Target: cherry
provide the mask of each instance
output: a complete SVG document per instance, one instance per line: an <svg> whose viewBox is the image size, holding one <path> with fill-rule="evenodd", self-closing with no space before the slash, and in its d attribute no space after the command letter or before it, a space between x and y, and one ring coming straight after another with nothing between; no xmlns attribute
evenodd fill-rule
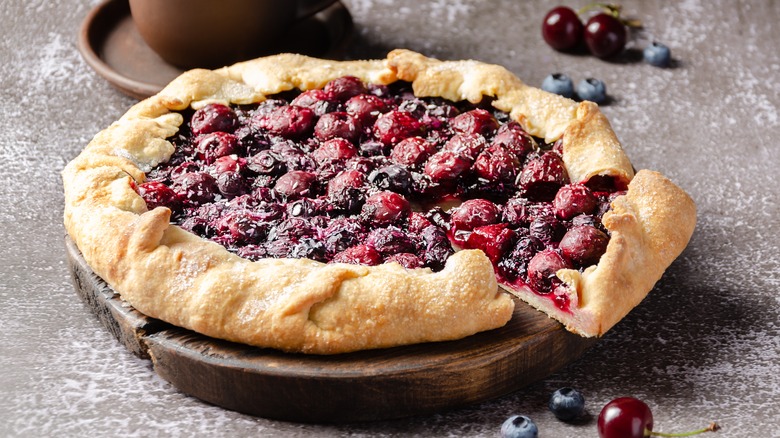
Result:
<svg viewBox="0 0 780 438"><path fill-rule="evenodd" d="M362 210L363 214L376 225L388 225L407 217L411 210L409 202L401 195L390 191L381 191L367 198Z"/></svg>
<svg viewBox="0 0 780 438"><path fill-rule="evenodd" d="M416 167L422 165L429 156L436 152L435 145L421 137L410 137L401 141L393 147L389 157L394 162L405 166Z"/></svg>
<svg viewBox="0 0 780 438"><path fill-rule="evenodd" d="M259 218L259 216L248 210L236 210L227 212L219 221L221 226L225 227L233 239L240 242L256 242L263 238L267 231L264 223Z"/></svg>
<svg viewBox="0 0 780 438"><path fill-rule="evenodd" d="M536 237L546 244L550 245L554 242L560 241L566 231L565 225L554 216L552 215L541 214L533 218L529 224L529 232L530 236Z"/></svg>
<svg viewBox="0 0 780 438"><path fill-rule="evenodd" d="M541 203L533 202L521 197L515 197L509 199L503 206L502 216L504 221L516 226L526 226L532 222L535 217L544 215L549 216L553 215L553 210L550 204L542 202Z"/></svg>
<svg viewBox="0 0 780 438"><path fill-rule="evenodd" d="M483 109L475 109L470 111L460 114L450 120L450 127L456 132L466 134L472 134L489 135L495 132L499 126L497 120L487 111Z"/></svg>
<svg viewBox="0 0 780 438"><path fill-rule="evenodd" d="M337 161L345 161L358 155L358 149L350 142L342 138L337 137L329 140L325 141L311 154L314 159L320 166Z"/></svg>
<svg viewBox="0 0 780 438"><path fill-rule="evenodd" d="M212 164L220 157L238 153L240 145L238 139L235 135L219 131L199 136L195 143L196 149L203 157L206 164Z"/></svg>
<svg viewBox="0 0 780 438"><path fill-rule="evenodd" d="M472 230L478 227L498 223L500 216L500 212L497 206L489 200L483 199L472 199L464 202L458 207L454 209L451 214L451 220L453 227L459 230Z"/></svg>
<svg viewBox="0 0 780 438"><path fill-rule="evenodd" d="M185 199L194 205L198 205L213 201L218 191L216 179L206 172L188 172L179 176L174 182L173 188L180 197Z"/></svg>
<svg viewBox="0 0 780 438"><path fill-rule="evenodd" d="M434 224L426 217L426 215L420 212L414 211L410 213L409 219L408 228L411 233L419 233L425 228Z"/></svg>
<svg viewBox="0 0 780 438"><path fill-rule="evenodd" d="M231 171L225 171L217 174L216 181L217 187L220 193L226 197L231 198L241 195L246 191L245 179L241 176L239 172Z"/></svg>
<svg viewBox="0 0 780 438"><path fill-rule="evenodd" d="M556 50L563 51L571 50L577 47L582 41L584 27L576 12L570 8L563 6L559 6L549 11L545 17L542 26L542 35L546 43Z"/></svg>
<svg viewBox="0 0 780 438"><path fill-rule="evenodd" d="M172 210L177 210L180 204L180 200L176 192L163 183L154 181L149 181L140 184L137 186L137 190L146 203L149 210L153 209L159 206L167 207Z"/></svg>
<svg viewBox="0 0 780 438"><path fill-rule="evenodd" d="M542 155L528 161L526 165L518 176L517 182L523 193L530 199L536 201L552 201L560 188L569 182L568 174L562 159L558 154L548 151Z"/></svg>
<svg viewBox="0 0 780 438"><path fill-rule="evenodd" d="M278 193L289 199L296 199L302 197L306 197L314 195L315 187L317 183L317 178L315 174L309 172L295 170L297 171L291 171L281 176L277 181L274 188Z"/></svg>
<svg viewBox="0 0 780 438"><path fill-rule="evenodd" d="M608 58L618 54L625 48L627 37L627 33L625 25L616 17L607 13L599 13L590 18L587 22L585 26L584 36L586 44L593 55L600 58Z"/></svg>
<svg viewBox="0 0 780 438"><path fill-rule="evenodd" d="M286 239L278 239L272 241L266 242L265 246L266 256L273 258L285 258L289 256L289 252L295 244L293 241Z"/></svg>
<svg viewBox="0 0 780 438"><path fill-rule="evenodd" d="M323 212L324 204L319 199L301 198L286 205L286 210L288 217L297 217L310 218L318 216Z"/></svg>
<svg viewBox="0 0 780 438"><path fill-rule="evenodd" d="M378 116L383 113L387 112L388 108L384 101L380 98L376 96L368 94L362 94L350 98L345 104L346 112L354 117L362 123L367 126L374 123Z"/></svg>
<svg viewBox="0 0 780 438"><path fill-rule="evenodd" d="M357 95L366 94L368 91L364 83L359 78L352 76L343 76L327 83L323 89L324 92L331 95L335 99L343 102Z"/></svg>
<svg viewBox="0 0 780 438"><path fill-rule="evenodd" d="M306 156L302 149L293 140L278 141L278 138L270 147L268 150L277 154L282 161L283 161L293 169L300 170L296 162L301 161L302 157ZM313 164L313 159L311 159Z"/></svg>
<svg viewBox="0 0 780 438"><path fill-rule="evenodd" d="M254 155L247 158L247 168L251 171L263 175L280 175L286 171L286 166L284 161L275 153L269 150L263 150Z"/></svg>
<svg viewBox="0 0 780 438"><path fill-rule="evenodd" d="M424 128L422 124L410 114L402 111L394 110L379 116L373 126L374 137L385 145L392 145L406 138L416 136L423 134Z"/></svg>
<svg viewBox="0 0 780 438"><path fill-rule="evenodd" d="M415 247L414 243L408 235L400 229L395 227L390 227L386 228L376 228L370 231L366 239L366 244L371 246L384 256L388 256L399 253L411 253L415 251Z"/></svg>
<svg viewBox="0 0 780 438"><path fill-rule="evenodd" d="M355 170L345 170L329 181L327 185L327 194L332 197L338 196L344 193L348 189L352 188L355 189L359 189L365 185L365 173Z"/></svg>
<svg viewBox="0 0 780 438"><path fill-rule="evenodd" d="M429 158L424 169L424 173L430 177L432 181L436 182L451 181L455 180L463 173L469 169L471 163L466 158L462 157L455 153L450 151L439 151Z"/></svg>
<svg viewBox="0 0 780 438"><path fill-rule="evenodd" d="M528 284L533 287L537 293L544 294L552 292L554 287L561 283L556 274L558 270L572 268L571 262L567 261L558 251L548 248L537 253L528 263L527 272Z"/></svg>
<svg viewBox="0 0 780 438"><path fill-rule="evenodd" d="M491 182L513 182L521 166L517 157L501 145L493 145L482 152L475 161L473 168L477 176Z"/></svg>
<svg viewBox="0 0 780 438"><path fill-rule="evenodd" d="M593 226L585 225L579 225L571 227L562 238L559 244L559 248L563 254L565 256L574 263L581 266L588 266L596 264L605 252L610 238L603 232Z"/></svg>
<svg viewBox="0 0 780 438"><path fill-rule="evenodd" d="M553 201L554 210L556 215L562 219L570 219L580 214L590 214L596 209L598 201L596 197L586 186L579 184L570 184L562 187L557 193Z"/></svg>
<svg viewBox="0 0 780 438"><path fill-rule="evenodd" d="M223 132L232 132L238 125L238 119L233 110L226 105L218 104L210 104L197 110L193 115L190 121L190 128L193 135L197 135L220 131Z"/></svg>
<svg viewBox="0 0 780 438"><path fill-rule="evenodd" d="M264 258L268 256L268 252L264 246L257 244L247 244L247 245L238 247L236 252L240 257L248 259L252 261L256 261Z"/></svg>
<svg viewBox="0 0 780 438"><path fill-rule="evenodd" d="M409 113L412 116L417 119L421 119L425 115L426 111L426 102L419 98L417 98L412 95L404 95L403 100L398 103L397 109L403 112Z"/></svg>
<svg viewBox="0 0 780 438"><path fill-rule="evenodd" d="M372 266L379 265L382 261L381 254L376 250L370 246L363 244L359 244L336 254L331 261L333 263L345 263Z"/></svg>
<svg viewBox="0 0 780 438"><path fill-rule="evenodd" d="M217 175L221 173L229 171L242 173L247 165L246 158L240 157L234 154L219 157L215 162L213 167L214 171Z"/></svg>
<svg viewBox="0 0 780 438"><path fill-rule="evenodd" d="M400 264L405 268L410 269L414 269L423 267L423 263L421 259L416 255L411 253L398 253L392 255L386 259L386 263L390 263L395 262Z"/></svg>
<svg viewBox="0 0 780 438"><path fill-rule="evenodd" d="M371 171L377 167L378 163L370 158L358 156L350 160L346 164L346 168L352 170L357 170L363 173L367 174Z"/></svg>
<svg viewBox="0 0 780 438"><path fill-rule="evenodd" d="M366 158L376 156L385 155L388 148L387 146L380 142L369 138L364 141L360 142L359 147L362 156Z"/></svg>
<svg viewBox="0 0 780 438"><path fill-rule="evenodd" d="M339 101L334 100L333 96L320 89L311 89L303 92L291 101L290 105L310 108L319 116L329 112L336 111L339 107Z"/></svg>
<svg viewBox="0 0 780 438"><path fill-rule="evenodd" d="M425 213L425 218L432 224L444 230L450 230L450 219L451 215L447 212L446 212L440 207L438 206L431 209Z"/></svg>
<svg viewBox="0 0 780 438"><path fill-rule="evenodd" d="M333 81L326 89L300 92L292 101L271 98L253 108L246 106L209 105L189 119L189 127L172 139L178 149L169 162L149 173L149 182L135 187L151 209L158 204L177 209L173 220L186 229L210 239L247 258L290 257L369 264L396 262L407 268L442 269L453 252L452 241L464 247L481 249L492 261L502 281L527 283L539 293L556 293L562 285L554 273L560 268L583 268L592 257L595 264L604 250L586 251L609 239L599 219L621 186L600 183L597 177L584 184L571 184L562 161L562 149L536 145L536 140L506 114L466 103L452 103L440 98L415 98L409 89L365 85L353 77ZM408 199L417 199L422 195L442 200L461 199L463 205L446 213L440 207L413 213Z"/></svg>
<svg viewBox="0 0 780 438"><path fill-rule="evenodd" d="M361 126L359 121L347 113L338 111L325 114L321 116L314 127L314 133L317 138L323 141L338 138L342 138L354 143L358 140L361 130Z"/></svg>
<svg viewBox="0 0 780 438"><path fill-rule="evenodd" d="M181 228L206 237L212 236L216 228L216 223L220 217L224 208L223 204L206 203L191 209L187 212L189 217L181 223Z"/></svg>
<svg viewBox="0 0 780 438"><path fill-rule="evenodd" d="M475 228L468 237L465 243L465 248L482 250L494 264L498 263L502 256L510 250L515 242L517 236L516 232L509 228L507 223L498 223Z"/></svg>
<svg viewBox="0 0 780 438"><path fill-rule="evenodd" d="M533 138L516 122L512 121L500 127L497 131L495 136L492 141L492 145L498 145L503 146L516 155L519 160L523 160L530 152L538 148L538 146Z"/></svg>
<svg viewBox="0 0 780 438"><path fill-rule="evenodd" d="M257 118L263 115L267 114L276 109L280 107L286 106L290 103L283 99L275 99L267 99L259 103L255 109L252 113L252 118Z"/></svg>
<svg viewBox="0 0 780 438"><path fill-rule="evenodd" d="M256 116L256 124L261 128L266 130L272 134L286 138L295 139L301 138L309 134L312 130L316 122L316 114L309 108L290 105L276 108L267 113L263 113Z"/></svg>
<svg viewBox="0 0 780 438"><path fill-rule="evenodd" d="M461 134L456 134L447 141L441 150L452 152L466 159L472 163L484 149L485 150L487 146L487 142L482 135L471 133L465 133Z"/></svg>
<svg viewBox="0 0 780 438"><path fill-rule="evenodd" d="M632 397L621 397L608 402L601 411L598 418L598 431L600 438L642 438L650 436L673 437L681 437L690 436L706 432L713 432L719 430L719 426L715 423L710 424L707 428L685 433L672 434L653 432L653 415L647 404L640 400Z"/></svg>

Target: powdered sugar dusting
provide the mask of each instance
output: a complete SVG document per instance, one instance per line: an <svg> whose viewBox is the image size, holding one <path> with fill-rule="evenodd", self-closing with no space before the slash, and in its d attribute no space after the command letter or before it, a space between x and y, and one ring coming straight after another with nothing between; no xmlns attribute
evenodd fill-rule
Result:
<svg viewBox="0 0 780 438"><path fill-rule="evenodd" d="M474 5L468 4L461 0L454 1L444 0L437 0L430 3L433 16L440 17L445 17L447 25L455 24L462 18L474 12Z"/></svg>
<svg viewBox="0 0 780 438"><path fill-rule="evenodd" d="M32 64L27 64L27 69L22 73L26 76L26 82L29 86L27 95L33 97L38 96L66 81L80 87L92 83L93 74L81 68L81 61L73 56L73 42L67 42L63 36L50 31L46 36L48 42L42 46L36 58L37 62ZM18 57L30 55L26 50L20 50L14 55Z"/></svg>
<svg viewBox="0 0 780 438"><path fill-rule="evenodd" d="M42 378L33 383L30 391L15 393L14 407L24 411L26 415L8 419L0 430L12 431L19 436L45 436L55 431L58 436L84 436L93 432L95 422L120 432L124 436L146 436L162 434L168 436L192 436L194 425L200 423L207 429L224 431L227 435L232 431L251 428L261 435L266 428L256 420L230 411L214 409L210 406L171 390L171 386L149 370L150 362L133 357L101 328L90 323L87 327L61 329L52 341L64 345L53 356L51 351L28 354L28 358ZM106 419L101 406L110 406L114 412L133 411L133 416L117 415ZM172 404L178 406L179 415L171 416L166 414L166 408ZM55 378L61 369L69 370L68 378ZM145 406L142 411L137 411L137 406Z"/></svg>
<svg viewBox="0 0 780 438"><path fill-rule="evenodd" d="M460 0L451 1L445 0L435 0L430 2L419 3L412 6L398 5L395 9L395 13L398 18L405 18L412 14L419 15L424 14L427 16L435 17L437 21L432 21L428 24L435 26L445 24L449 25L454 24L469 14L474 13L475 7L471 2ZM357 0L348 2L351 13L358 17L367 14L371 14L377 7L396 6L396 3L392 0Z"/></svg>
<svg viewBox="0 0 780 438"><path fill-rule="evenodd" d="M699 205L699 221L691 244L646 299L579 360L546 379L501 399L451 412L396 421L340 426L285 423L246 416L188 398L155 374L150 361L135 358L106 331L73 292L62 246L62 190L58 172L100 130L121 116L133 101L119 94L85 65L77 51L76 37L81 20L100 0L82 2L9 0L0 9L4 39L0 43L0 133L0 197L10 201L0 212L3 233L0 308L8 310L0 337L0 436L325 436L380 437L413 436L495 436L502 421L516 412L532 416L545 436L574 437L595 435L593 423L570 425L555 420L545 406L551 392L562 386L575 386L585 394L590 415L615 396L632 395L645 399L653 409L657 431L692 430L716 419L729 437L773 436L780 413L780 324L780 256L780 199L777 192L780 89L779 3L771 2L683 0L679 2L623 1L624 10L645 22L645 43L653 37L670 46L676 63L672 69L660 69L638 62L605 62L592 57L560 54L547 48L538 36L540 17L552 4L536 1L344 0L356 20L356 40L349 50L352 57L382 56L390 49L403 46L443 59L471 58L503 64L533 86L554 71L568 72L575 81L590 76L605 80L612 101L602 106L636 167L658 169L688 191Z"/></svg>

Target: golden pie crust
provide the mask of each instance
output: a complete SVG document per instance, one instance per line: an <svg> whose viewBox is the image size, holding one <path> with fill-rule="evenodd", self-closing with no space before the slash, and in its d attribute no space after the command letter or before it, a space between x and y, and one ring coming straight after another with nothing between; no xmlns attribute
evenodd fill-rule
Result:
<svg viewBox="0 0 780 438"><path fill-rule="evenodd" d="M478 102L485 96L494 96L493 105L519 122L529 133L551 142L563 137L563 159L572 182L581 182L597 175L609 175L629 185L627 195L618 197L602 221L612 235L607 251L598 264L581 272L561 269L557 275L568 285L572 311L560 311L547 299L524 289L512 292L565 324L568 329L588 337L602 335L641 301L688 242L695 226L695 205L688 195L662 175L647 170L635 173L606 118L592 102L579 103L527 86L505 68L473 61L440 61L406 50L395 50L384 60L336 62L289 54L261 58L216 70L192 70L181 75L158 94L134 105L123 117L98 134L63 171L65 195L64 224L91 268L140 313L216 338L292 352L330 354L432 341L452 340L502 326L511 318L515 302L498 287L491 262L480 250L463 250L452 255L440 273L424 269L407 270L395 262L372 267L336 263L325 264L305 259L265 259L253 262L230 253L224 248L169 223L171 211L162 206L150 211L135 189L150 169L172 156L173 146L168 140L184 121L178 111L191 107L197 109L209 103L250 104L285 90L322 88L328 81L347 75L356 76L368 83L388 84L398 80L410 81L417 96L439 96L454 101Z"/></svg>

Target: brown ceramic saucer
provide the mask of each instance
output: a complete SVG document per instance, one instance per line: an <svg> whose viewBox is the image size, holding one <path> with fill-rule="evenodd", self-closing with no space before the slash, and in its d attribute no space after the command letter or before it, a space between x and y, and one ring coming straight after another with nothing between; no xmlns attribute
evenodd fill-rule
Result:
<svg viewBox="0 0 780 438"><path fill-rule="evenodd" d="M139 34L132 20L128 0L109 0L94 8L83 21L79 37L79 51L87 63L101 76L123 93L135 98L142 99L155 94L184 71L167 63L148 47ZM275 52L293 52L323 58L336 59L342 57L353 30L352 18L346 7L339 1L316 15L295 25L281 41Z"/></svg>

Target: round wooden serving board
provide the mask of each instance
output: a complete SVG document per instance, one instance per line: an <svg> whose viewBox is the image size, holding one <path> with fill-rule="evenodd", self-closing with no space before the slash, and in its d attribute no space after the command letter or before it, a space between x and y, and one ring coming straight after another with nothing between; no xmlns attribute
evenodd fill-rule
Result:
<svg viewBox="0 0 780 438"><path fill-rule="evenodd" d="M75 288L80 296L117 339L138 356L152 360L155 371L183 392L222 407L245 413L274 419L304 422L335 423L377 420L432 413L500 397L545 377L581 355L595 341L570 334L557 322L518 300L512 320L502 328L477 334L458 341L440 342L329 356L292 354L217 340L145 316L120 299L116 293L90 269L71 238L66 238L67 253Z"/></svg>

